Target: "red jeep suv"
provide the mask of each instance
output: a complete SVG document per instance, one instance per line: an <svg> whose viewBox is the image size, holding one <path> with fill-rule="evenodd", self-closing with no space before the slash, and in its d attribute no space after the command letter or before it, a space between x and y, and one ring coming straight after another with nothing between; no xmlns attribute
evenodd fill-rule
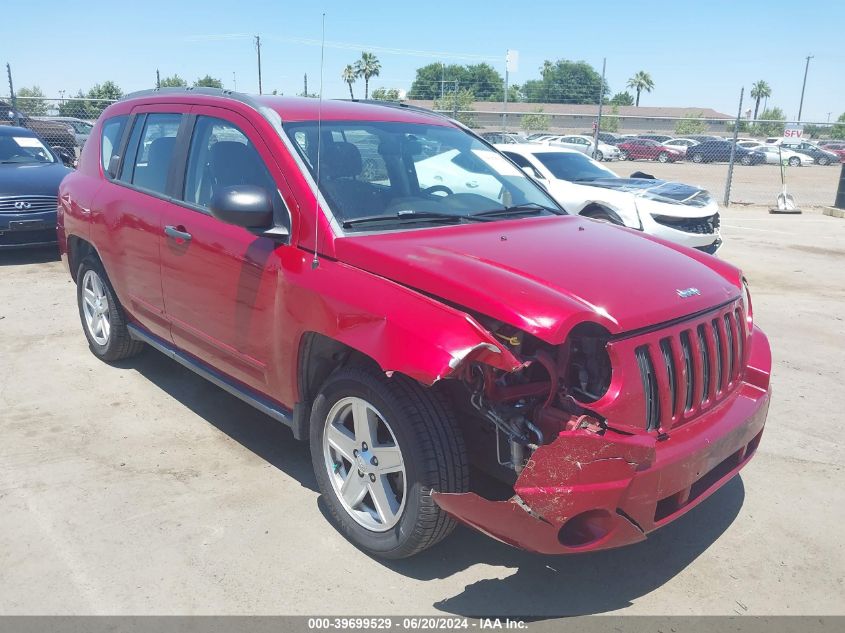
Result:
<svg viewBox="0 0 845 633"><path fill-rule="evenodd" d="M76 281L79 315L92 353L112 362L153 347L291 428L296 439L309 440L314 472L335 524L346 537L368 553L391 558L410 556L442 540L459 520L501 541L536 552L565 553L604 549L641 541L709 496L744 467L758 446L767 414L771 358L767 338L753 323L749 293L739 270L713 257L615 226L567 214L546 192L503 155L458 123L429 112L392 105L244 95L210 88L139 93L110 106L99 119L76 170L60 188L59 236L63 257Z"/></svg>

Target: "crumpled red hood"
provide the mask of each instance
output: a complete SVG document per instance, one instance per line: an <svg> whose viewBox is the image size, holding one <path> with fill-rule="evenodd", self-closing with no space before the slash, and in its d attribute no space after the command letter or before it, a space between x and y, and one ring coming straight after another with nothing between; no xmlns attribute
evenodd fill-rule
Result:
<svg viewBox="0 0 845 633"><path fill-rule="evenodd" d="M560 343L574 325L585 320L599 321L614 334L643 328L709 309L739 296L741 275L737 269L714 258L643 235L634 231L573 216L554 216L462 225L338 238L335 242L335 255L344 262L470 310L501 320L551 343ZM678 292L694 288L699 292L683 298Z"/></svg>

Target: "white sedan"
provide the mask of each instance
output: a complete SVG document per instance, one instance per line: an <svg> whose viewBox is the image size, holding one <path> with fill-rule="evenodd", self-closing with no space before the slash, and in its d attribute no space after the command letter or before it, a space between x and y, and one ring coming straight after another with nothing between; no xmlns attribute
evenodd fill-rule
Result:
<svg viewBox="0 0 845 633"><path fill-rule="evenodd" d="M707 191L688 185L645 177L622 178L603 165L576 151L534 144L510 144L496 146L518 166L545 186L549 192L567 211L624 226L712 254L721 246L719 207Z"/></svg>
<svg viewBox="0 0 845 633"><path fill-rule="evenodd" d="M585 135L563 135L559 136L553 136L540 141L541 144L571 149L592 157L599 161L608 160L620 160L621 154L620 150L616 147L599 141L597 151L594 152L594 142L593 138Z"/></svg>
<svg viewBox="0 0 845 633"><path fill-rule="evenodd" d="M760 144L755 147L748 149L753 149L753 151L763 153L766 157L766 164L778 164L782 163L786 165L795 166L812 165L815 161L811 156L790 150L784 147L768 144Z"/></svg>
<svg viewBox="0 0 845 633"><path fill-rule="evenodd" d="M682 153L686 158L686 154L689 147L700 144L699 142L692 139L682 138L677 138L673 139L669 139L661 144L672 149L674 149Z"/></svg>

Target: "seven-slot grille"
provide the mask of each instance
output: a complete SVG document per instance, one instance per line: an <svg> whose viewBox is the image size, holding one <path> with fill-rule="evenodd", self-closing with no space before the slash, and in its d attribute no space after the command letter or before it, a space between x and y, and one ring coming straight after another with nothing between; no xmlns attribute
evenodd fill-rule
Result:
<svg viewBox="0 0 845 633"><path fill-rule="evenodd" d="M53 196L9 196L7 197L0 197L0 213L23 213L32 212L55 211L57 208L57 197Z"/></svg>
<svg viewBox="0 0 845 633"><path fill-rule="evenodd" d="M647 430L671 428L707 410L727 395L741 380L745 364L745 342L748 334L744 315L739 307L732 304L716 312L693 320L677 328L668 336L656 336L654 340L636 347L634 353L642 382Z"/></svg>

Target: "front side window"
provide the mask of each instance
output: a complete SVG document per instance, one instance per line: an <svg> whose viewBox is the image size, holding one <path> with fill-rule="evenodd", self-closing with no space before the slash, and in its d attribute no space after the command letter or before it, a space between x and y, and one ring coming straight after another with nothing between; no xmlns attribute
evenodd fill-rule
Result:
<svg viewBox="0 0 845 633"><path fill-rule="evenodd" d="M429 221L444 220L471 221L473 214L494 212L502 215L484 216L484 220L505 217L509 208L528 205L533 213L563 213L557 204L519 169L497 152L466 132L450 126L397 122L323 122L319 156L320 168L317 174L317 121L285 123L284 129L300 153L338 220L347 228L363 227L362 217L377 223L383 219L384 228L396 228L425 215Z"/></svg>
<svg viewBox="0 0 845 633"><path fill-rule="evenodd" d="M124 115L115 117L105 121L102 127L101 155L103 171L109 176L109 167L113 158L117 157L118 146L124 130L128 117Z"/></svg>
<svg viewBox="0 0 845 633"><path fill-rule="evenodd" d="M132 164L132 173L129 181L134 185L152 192L163 194L167 194L167 183L176 143L176 137L183 115L172 113L151 113L146 116L140 136L140 141L136 149L136 154Z"/></svg>
<svg viewBox="0 0 845 633"><path fill-rule="evenodd" d="M222 188L239 185L250 185L262 187L272 195L278 196L277 188L273 179L255 147L241 130L231 123L221 119L205 116L199 116L196 121L188 157L183 197L184 201L207 209L213 196Z"/></svg>

